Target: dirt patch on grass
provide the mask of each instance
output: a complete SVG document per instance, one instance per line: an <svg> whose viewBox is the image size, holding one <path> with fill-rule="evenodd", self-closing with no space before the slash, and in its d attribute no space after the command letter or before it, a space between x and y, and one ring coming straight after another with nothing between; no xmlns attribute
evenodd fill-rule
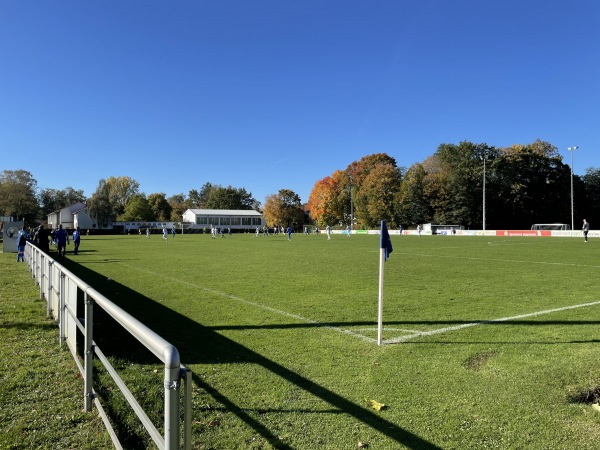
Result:
<svg viewBox="0 0 600 450"><path fill-rule="evenodd" d="M478 371L482 369L488 362L488 361L498 353L497 351L482 351L484 352L479 352L472 356L466 359L463 365L466 369L474 371Z"/></svg>
<svg viewBox="0 0 600 450"><path fill-rule="evenodd" d="M600 386L596 386L591 388L583 389L576 393L570 396L569 402L573 403L582 403L589 404L600 403Z"/></svg>

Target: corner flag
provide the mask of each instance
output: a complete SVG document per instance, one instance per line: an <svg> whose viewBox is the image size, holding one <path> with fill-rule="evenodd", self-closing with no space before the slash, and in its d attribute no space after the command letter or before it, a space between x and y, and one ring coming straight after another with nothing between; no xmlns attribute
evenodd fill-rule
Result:
<svg viewBox="0 0 600 450"><path fill-rule="evenodd" d="M384 258L386 262L393 250L388 230L386 224L385 220L381 220L380 243L380 248L385 249Z"/></svg>
<svg viewBox="0 0 600 450"><path fill-rule="evenodd" d="M383 289L384 267L384 262L388 259L390 254L393 250L388 230L385 221L381 220L380 241L380 253L379 276L379 291L378 314L378 335L377 339L378 345L382 345L382 327L383 305Z"/></svg>

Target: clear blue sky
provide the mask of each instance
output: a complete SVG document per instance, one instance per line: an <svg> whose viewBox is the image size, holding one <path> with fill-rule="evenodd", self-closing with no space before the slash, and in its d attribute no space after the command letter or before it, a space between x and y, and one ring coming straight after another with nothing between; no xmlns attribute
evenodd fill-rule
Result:
<svg viewBox="0 0 600 450"><path fill-rule="evenodd" d="M4 0L0 1L0 170L28 169L42 188L80 188L90 197L102 177L131 176L146 194L163 192L168 196L200 188L206 182L244 188L263 204L266 196L284 188L293 189L305 203L315 182L368 154L385 152L407 167L432 155L440 144L465 140L500 147L542 139L556 146L570 165L569 146L580 146L574 155L574 172L582 175L587 167L600 167L600 1L455 0L360 0L245 1L161 0Z"/></svg>

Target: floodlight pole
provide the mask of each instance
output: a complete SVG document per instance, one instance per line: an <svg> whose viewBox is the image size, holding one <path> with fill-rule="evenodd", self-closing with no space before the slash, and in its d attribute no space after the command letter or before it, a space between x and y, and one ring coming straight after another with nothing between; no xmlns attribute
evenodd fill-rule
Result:
<svg viewBox="0 0 600 450"><path fill-rule="evenodd" d="M353 181L351 177L350 180L350 204L351 208L350 219L350 234L352 234L353 224L353 199L352 190L353 186L352 181Z"/></svg>
<svg viewBox="0 0 600 450"><path fill-rule="evenodd" d="M574 199L573 178L573 155L574 151L579 147L575 146L573 147L569 147L568 150L570 152L571 156L571 230L574 230Z"/></svg>
<svg viewBox="0 0 600 450"><path fill-rule="evenodd" d="M487 230L486 229L486 155L484 155L483 158L483 231Z"/></svg>

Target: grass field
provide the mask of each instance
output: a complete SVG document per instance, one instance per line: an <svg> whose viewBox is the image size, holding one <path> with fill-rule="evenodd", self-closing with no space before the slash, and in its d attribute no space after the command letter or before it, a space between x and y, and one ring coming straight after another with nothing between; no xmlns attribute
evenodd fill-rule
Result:
<svg viewBox="0 0 600 450"><path fill-rule="evenodd" d="M377 346L378 236L306 236L255 238L252 234L213 239L208 235L180 235L165 242L160 236L90 236L83 239L79 256L68 256L67 267L177 346L184 364L194 371L193 448L234 449L239 448L352 449L363 443L372 449L597 448L600 437L600 414L591 404L600 385L600 296L598 288L600 257L596 242L572 238L403 237L392 236L394 251L385 266L384 345ZM161 371L121 342L108 326L101 340L111 347L147 401L160 403ZM372 406L371 399L386 405L379 411Z"/></svg>

